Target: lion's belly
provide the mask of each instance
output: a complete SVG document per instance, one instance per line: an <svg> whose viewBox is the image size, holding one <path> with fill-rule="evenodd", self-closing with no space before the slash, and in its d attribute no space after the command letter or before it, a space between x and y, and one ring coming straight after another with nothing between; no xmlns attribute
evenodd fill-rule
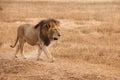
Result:
<svg viewBox="0 0 120 80"><path fill-rule="evenodd" d="M33 39L29 37L25 37L27 38L25 39L28 44L32 45L36 45L36 44L38 41L38 39L33 38L35 39Z"/></svg>
<svg viewBox="0 0 120 80"><path fill-rule="evenodd" d="M32 45L36 45L36 44L38 41L38 32L34 29L31 27L32 28L28 28L25 32L25 40L28 44Z"/></svg>

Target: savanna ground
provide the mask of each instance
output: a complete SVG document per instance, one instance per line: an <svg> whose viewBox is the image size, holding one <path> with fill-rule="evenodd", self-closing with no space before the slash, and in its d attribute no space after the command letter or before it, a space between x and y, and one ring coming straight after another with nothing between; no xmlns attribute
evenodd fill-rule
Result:
<svg viewBox="0 0 120 80"><path fill-rule="evenodd" d="M83 3L76 0L77 1L63 1L65 0L57 1L49 1L45 0L47 1L26 2L6 1L0 1L0 80L120 80L120 2L99 2L101 3L93 2L87 2ZM42 55L43 61L36 61L37 51L37 46L32 47L26 44L25 43L24 53L27 58L26 60L20 59L22 58L14 59L13 60L13 55L15 51L15 49L11 49L9 46L14 43L16 36L16 31L18 26L25 23L30 23L34 25L38 23L41 20L48 18L54 18L60 20L61 24L61 30L62 36L60 40L54 45L51 48L52 55L57 59L54 63L49 63L44 55Z"/></svg>

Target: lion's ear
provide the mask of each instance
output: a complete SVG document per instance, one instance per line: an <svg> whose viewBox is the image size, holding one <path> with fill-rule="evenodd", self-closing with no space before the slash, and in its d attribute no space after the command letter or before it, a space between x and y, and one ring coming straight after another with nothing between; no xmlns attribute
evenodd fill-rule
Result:
<svg viewBox="0 0 120 80"><path fill-rule="evenodd" d="M50 24L46 25L49 27L47 28L50 28Z"/></svg>
<svg viewBox="0 0 120 80"><path fill-rule="evenodd" d="M47 30L49 30L50 26L51 25L47 24L46 25Z"/></svg>

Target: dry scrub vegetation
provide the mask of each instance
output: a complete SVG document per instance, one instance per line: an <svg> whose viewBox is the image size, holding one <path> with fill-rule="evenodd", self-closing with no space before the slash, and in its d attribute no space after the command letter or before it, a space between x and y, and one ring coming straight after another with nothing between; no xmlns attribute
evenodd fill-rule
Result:
<svg viewBox="0 0 120 80"><path fill-rule="evenodd" d="M70 2L49 1L31 2L6 2L2 1L1 0L0 5L2 8L2 10L0 10L0 55L0 79L7 80L5 79L12 80L22 80L20 79L27 80L38 80L42 79L44 80L48 79L61 80L67 80L65 79L72 80L120 80L120 3L118 2L111 2L98 3L96 2L90 3ZM10 59L6 59L10 56L15 52L15 49L12 49L8 46L13 43L16 37L16 30L19 25L25 23L30 23L35 25L35 24L41 20L48 18L55 18L59 20L60 20L62 29L61 27L62 36L59 42L52 47L52 53L55 58L56 58L56 62L52 64L42 61L37 62L37 61L31 59L25 60L19 60L13 61ZM36 51L36 47L32 47L26 44L24 50L24 51L26 55L30 55L29 53Z"/></svg>

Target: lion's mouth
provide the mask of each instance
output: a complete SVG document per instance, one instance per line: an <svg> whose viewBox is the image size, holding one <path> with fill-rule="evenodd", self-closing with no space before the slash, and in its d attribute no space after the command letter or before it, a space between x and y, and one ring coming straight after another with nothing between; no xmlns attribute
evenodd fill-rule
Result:
<svg viewBox="0 0 120 80"><path fill-rule="evenodd" d="M59 39L55 37L54 40L58 40Z"/></svg>

